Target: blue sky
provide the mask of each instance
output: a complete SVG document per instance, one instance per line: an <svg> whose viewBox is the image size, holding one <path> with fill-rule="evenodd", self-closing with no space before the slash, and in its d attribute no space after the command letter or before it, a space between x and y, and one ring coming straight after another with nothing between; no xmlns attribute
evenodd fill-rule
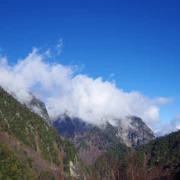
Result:
<svg viewBox="0 0 180 180"><path fill-rule="evenodd" d="M134 91L138 91L151 98L159 97L160 96L173 98L173 102L167 105L163 106L160 113L163 120L168 121L172 119L175 115L180 114L180 80L179 76L180 58L180 2L172 0L157 1L153 0L145 1L105 1L79 1L69 0L57 1L53 0L49 1L26 1L20 0L14 1L6 0L2 0L0 7L0 40L1 54L6 54L11 64L17 63L17 58L23 58L32 50L32 46L44 49L53 45L59 38L63 39L63 45L62 54L54 60L66 65L71 64L84 65L82 72L93 78L101 77L105 80L110 78L110 74L114 74L113 79L116 80L117 87L127 92Z"/></svg>

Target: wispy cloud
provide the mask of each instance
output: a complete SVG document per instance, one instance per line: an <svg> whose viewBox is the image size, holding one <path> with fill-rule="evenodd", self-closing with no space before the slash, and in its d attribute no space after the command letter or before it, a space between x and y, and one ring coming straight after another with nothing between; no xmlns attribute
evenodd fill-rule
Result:
<svg viewBox="0 0 180 180"><path fill-rule="evenodd" d="M62 39L58 39L60 40L58 41L56 46L57 54L60 55L62 53L63 41Z"/></svg>
<svg viewBox="0 0 180 180"><path fill-rule="evenodd" d="M66 66L59 64L48 63L43 53L39 53L37 49L33 49L33 51L24 59L18 61L18 63L13 66L8 65L7 57L2 57L0 60L0 85L10 93L14 93L20 102L25 103L30 101L31 97L28 92L31 92L38 96L45 101L50 117L55 118L64 112L68 112L72 116L81 118L88 122L96 124L100 124L107 120L113 121L118 118L122 118L128 115L134 115L142 117L144 121L150 125L160 121L160 105L168 103L173 99L165 97L159 97L152 99L136 91L126 92L121 89L117 88L115 81L104 81L101 77L97 78L88 77L86 74L77 74L76 67L70 66ZM60 41L60 45L58 46L61 50L62 45L62 41ZM49 52L45 53L49 55Z"/></svg>
<svg viewBox="0 0 180 180"><path fill-rule="evenodd" d="M159 98L154 99L154 103L157 104L161 105L165 104L170 103L173 101L173 98L157 97Z"/></svg>
<svg viewBox="0 0 180 180"><path fill-rule="evenodd" d="M49 47L44 53L45 56L49 58L51 58L51 49Z"/></svg>
<svg viewBox="0 0 180 180"><path fill-rule="evenodd" d="M161 136L167 134L168 134L175 131L180 130L180 115L176 115L170 122L159 126L158 128L158 125L155 129L155 132L157 136Z"/></svg>

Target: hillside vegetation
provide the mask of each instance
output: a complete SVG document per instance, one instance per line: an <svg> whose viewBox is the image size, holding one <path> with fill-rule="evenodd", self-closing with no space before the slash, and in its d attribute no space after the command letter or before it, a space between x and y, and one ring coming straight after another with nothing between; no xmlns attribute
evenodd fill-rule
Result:
<svg viewBox="0 0 180 180"><path fill-rule="evenodd" d="M0 175L1 179L18 179L17 177L23 177L19 179L43 179L63 178L67 177L71 178L72 173L71 172L70 163L74 166L79 168L77 173L79 177L83 172L82 164L77 156L75 147L73 145L70 141L66 139L62 139L54 128L50 126L40 117L36 114L32 112L24 105L22 105L10 95L1 88L0 89Z"/></svg>
<svg viewBox="0 0 180 180"><path fill-rule="evenodd" d="M94 165L94 166L97 171L99 175L99 179L117 179L115 180L122 179L126 180L129 179L149 180L153 179L154 180L167 179L171 180L180 179L180 131L169 134L166 136L158 138L147 144L138 148L136 151L126 147L125 145L121 144L115 146L98 158Z"/></svg>

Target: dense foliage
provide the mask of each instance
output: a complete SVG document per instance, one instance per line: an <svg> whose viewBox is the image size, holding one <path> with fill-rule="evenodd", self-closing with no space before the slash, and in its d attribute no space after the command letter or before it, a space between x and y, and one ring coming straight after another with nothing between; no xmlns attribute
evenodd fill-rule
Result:
<svg viewBox="0 0 180 180"><path fill-rule="evenodd" d="M180 131L176 132L174 132L166 136L157 138L153 141L150 143L146 145L141 147L140 150L146 154L146 155L150 155L149 162L148 160L148 165L151 167L155 165L157 166L161 166L166 165L170 167L168 168L172 168L177 166L180 165Z"/></svg>
<svg viewBox="0 0 180 180"><path fill-rule="evenodd" d="M99 175L99 179L114 179L112 178L119 179L152 179L156 177L163 178L167 177L170 179L180 179L180 130L163 137L160 137L147 144L140 147L136 150L133 150L127 147L123 144L119 144L114 146L97 159L94 166L97 171Z"/></svg>
<svg viewBox="0 0 180 180"><path fill-rule="evenodd" d="M98 158L95 163L94 166L98 173L99 177L99 179L113 179L114 176L116 176L116 179L120 179L120 176L126 178L126 173L125 173L128 167L128 164L127 159L128 155L131 151L131 148L129 148L125 145L121 143L119 143L115 145L110 149ZM117 172L117 171L121 172L121 175L118 173Z"/></svg>
<svg viewBox="0 0 180 180"><path fill-rule="evenodd" d="M90 148L89 144L94 147L98 147L99 150L103 150L104 151L114 146L119 143L120 139L117 135L117 129L111 125L111 124L107 122L105 128L103 129L100 128L95 126L96 127L94 127L88 131L87 131L86 135L82 138L81 142L78 147L78 151L86 151L90 150Z"/></svg>
<svg viewBox="0 0 180 180"><path fill-rule="evenodd" d="M1 89L0 92L0 122L1 128L9 134L14 136L24 143L26 145L30 147L34 150L39 151L44 159L50 162L54 163L58 165L61 162L59 162L57 157L57 153L53 146L53 142L59 134L51 127L40 117L36 114L30 111L25 105L23 106L19 103L7 93ZM58 140L61 141L60 137Z"/></svg>
<svg viewBox="0 0 180 180"><path fill-rule="evenodd" d="M33 174L29 167L26 164L25 166L11 150L1 142L0 147L0 179L24 179L33 180Z"/></svg>

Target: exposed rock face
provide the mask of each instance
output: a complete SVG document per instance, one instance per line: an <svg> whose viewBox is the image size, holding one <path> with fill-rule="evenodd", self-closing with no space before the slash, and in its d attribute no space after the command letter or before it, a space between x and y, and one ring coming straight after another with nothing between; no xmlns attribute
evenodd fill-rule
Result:
<svg viewBox="0 0 180 180"><path fill-rule="evenodd" d="M82 120L77 118L71 118L65 115L61 117L53 123L54 127L58 130L61 135L70 139L75 145L77 150L80 157L84 162L85 164L90 165L94 163L97 158L107 150L120 142L122 142L127 145L135 148L140 145L145 144L149 142L154 139L154 135L150 128L143 122L141 118L135 117L136 116L127 117L125 124L123 120L117 120L117 125L115 126L111 125L108 121L100 127L90 124L88 124Z"/></svg>
<svg viewBox="0 0 180 180"><path fill-rule="evenodd" d="M78 160L75 160L74 164L71 160L69 163L70 173L71 177L73 177L75 179L82 180L86 180L86 177L83 171L82 172L82 168Z"/></svg>
<svg viewBox="0 0 180 180"><path fill-rule="evenodd" d="M122 139L125 144L129 146L136 147L140 145L146 144L155 138L154 134L150 128L145 124L141 118L134 116L130 116L125 120L128 122L127 125L123 125L125 124L121 122L124 120L119 120L118 123L118 136Z"/></svg>
<svg viewBox="0 0 180 180"><path fill-rule="evenodd" d="M40 116L49 124L51 124L49 116L45 105L42 101L38 99L33 95L32 94L32 99L28 104L27 102L27 107L32 111L36 113Z"/></svg>

